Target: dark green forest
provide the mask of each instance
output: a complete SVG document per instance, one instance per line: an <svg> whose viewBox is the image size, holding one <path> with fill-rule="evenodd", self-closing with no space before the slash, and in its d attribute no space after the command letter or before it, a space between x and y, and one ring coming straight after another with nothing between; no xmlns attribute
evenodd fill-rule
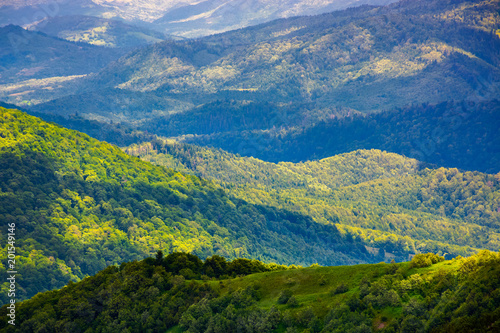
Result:
<svg viewBox="0 0 500 333"><path fill-rule="evenodd" d="M270 130L218 131L214 130L208 135L201 128L215 125L201 118L197 125L200 129L194 132L207 135L184 136L178 137L181 141L198 145L218 147L233 153L275 162L284 161L297 162L323 158L360 149L379 149L400 154L440 166L494 173L500 172L500 137L497 132L500 127L500 101L496 100L477 102L446 102L438 104L425 104L410 106L389 111L365 116L361 115L341 116L319 122L314 125L301 128L289 129L277 126ZM251 114L247 114L244 120L247 124L252 122ZM158 128L157 133L168 137L168 132L163 132ZM171 121L168 126L175 126L176 122ZM232 117L226 117L227 121L231 121ZM187 120L183 124L190 124ZM194 117L190 121L194 123Z"/></svg>
<svg viewBox="0 0 500 333"><path fill-rule="evenodd" d="M500 328L500 253L483 251L469 258L458 258L448 261L432 253L416 255L410 262L336 267L313 266L306 268L270 266L254 260L240 259L230 261L214 255L203 261L196 256L184 253L173 253L165 256L160 252L154 257L110 267L77 283L70 283L61 289L42 293L17 305L18 328L6 324L7 305L1 308L0 332L7 332L155 332L317 332L497 332Z"/></svg>
<svg viewBox="0 0 500 333"><path fill-rule="evenodd" d="M19 111L1 108L0 147L0 231L2 252L7 255L7 223L16 223L18 236L16 259L19 272L19 299L30 297L38 292L61 287L71 279L75 281L111 265L145 257L161 249L167 253L174 251L187 251L204 258L215 254L230 258L245 256L278 264L350 264L380 260L366 251L361 240L351 235L341 235L335 226L317 224L309 217L298 213L261 205L251 204L231 196L221 187L210 181L147 163L126 154L116 147L93 139L86 135L48 123ZM6 300L6 290L8 283L2 285L2 303ZM6 269L2 262L0 274L4 280Z"/></svg>

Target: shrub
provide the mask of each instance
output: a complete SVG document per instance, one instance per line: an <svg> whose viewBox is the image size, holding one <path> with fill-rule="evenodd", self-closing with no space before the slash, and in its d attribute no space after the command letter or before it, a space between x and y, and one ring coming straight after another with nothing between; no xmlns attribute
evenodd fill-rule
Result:
<svg viewBox="0 0 500 333"><path fill-rule="evenodd" d="M336 295L345 293L349 291L349 289L345 284L341 283L342 284L336 285L338 286L333 289L332 289L331 293L332 295Z"/></svg>
<svg viewBox="0 0 500 333"><path fill-rule="evenodd" d="M286 304L292 296L292 292L290 289L286 289L282 291L279 296L278 301L279 304Z"/></svg>
<svg viewBox="0 0 500 333"><path fill-rule="evenodd" d="M418 268L431 266L431 265L439 262L444 261L444 257L431 253L427 253L425 254L419 254L415 255L411 261L410 266L410 268L414 268L414 267Z"/></svg>

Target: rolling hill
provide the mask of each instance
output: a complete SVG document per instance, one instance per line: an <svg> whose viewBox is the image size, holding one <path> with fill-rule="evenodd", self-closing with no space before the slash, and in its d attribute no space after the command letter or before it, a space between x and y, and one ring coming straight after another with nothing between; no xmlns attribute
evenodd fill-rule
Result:
<svg viewBox="0 0 500 333"><path fill-rule="evenodd" d="M37 103L73 93L76 89L78 80L91 73L97 72L111 62L117 59L124 54L123 50L113 49L80 43L75 43L49 36L39 32L28 31L18 26L9 25L0 29L0 98L4 101L19 104L25 104Z"/></svg>
<svg viewBox="0 0 500 333"><path fill-rule="evenodd" d="M333 116L312 124L310 119L298 117L285 109L279 109L272 113L268 111L269 119L264 117L265 108L257 109L264 111L255 113L247 112L243 114L243 108L238 109L222 106L217 110L203 114L193 111L171 116L160 121L146 123L141 129L161 135L177 137L176 140L197 145L209 146L221 148L230 152L274 162L285 161L297 162L323 158L360 149L380 149L415 158L421 161L441 166L492 173L500 172L500 137L498 133L500 117L500 103L498 99L478 101L446 102L435 104L423 104L409 106L366 116L358 114L347 114L343 116ZM292 129L277 125L284 122L291 124ZM259 105L250 105L245 108L252 110ZM195 135L178 135L191 132ZM496 96L487 94L487 99ZM306 125L300 126L301 119Z"/></svg>
<svg viewBox="0 0 500 333"><path fill-rule="evenodd" d="M16 327L25 332L100 332L154 331L171 332L330 332L459 332L467 331L496 332L500 324L500 258L498 253L484 251L474 256L445 261L441 257L431 254L416 256L410 263L345 266L341 267L314 267L294 269L270 268L258 262L240 259L228 262L219 257L209 258L204 262L194 256L178 253L110 267L78 283L70 283L60 290L43 293L16 305L15 327L7 323L9 310L6 305L1 308L0 332L16 332Z"/></svg>
<svg viewBox="0 0 500 333"><path fill-rule="evenodd" d="M98 71L112 61L117 59L122 53L106 48L84 44L73 43L38 32L28 31L18 26L9 25L0 29L0 53L2 68L1 75L2 83L18 82L24 80L87 74Z"/></svg>
<svg viewBox="0 0 500 333"><path fill-rule="evenodd" d="M158 91L170 96L190 94L193 98L230 99L284 103L312 103L308 109L334 113L336 107L345 107L365 113L385 110L414 103L430 102L435 103L450 100L476 99L479 90L486 90L493 96L499 96L499 57L500 41L495 32L500 26L500 18L493 14L498 10L499 1L485 1L474 7L477 15L487 17L491 14L494 21L489 25L471 26L471 22L448 19L447 12L455 12L467 3L460 1L445 4L439 0L401 1L384 7L361 7L317 16L286 19L190 41L167 41L132 53L109 66L94 78L90 78L91 85L116 87L136 91Z"/></svg>

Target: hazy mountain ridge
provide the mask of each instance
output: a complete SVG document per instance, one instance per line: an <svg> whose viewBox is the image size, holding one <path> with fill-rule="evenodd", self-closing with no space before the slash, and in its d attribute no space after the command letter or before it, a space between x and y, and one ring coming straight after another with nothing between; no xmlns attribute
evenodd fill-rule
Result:
<svg viewBox="0 0 500 333"><path fill-rule="evenodd" d="M9 25L0 29L0 98L5 101L26 106L32 104L43 102L73 93L79 89L78 83L82 78L91 73L97 72L114 60L116 60L126 52L121 49L113 49L82 43L71 42L39 32L28 31L18 26Z"/></svg>
<svg viewBox="0 0 500 333"><path fill-rule="evenodd" d="M420 0L416 2L402 2L383 7L362 7L311 17L298 17L270 22L265 24L190 41L166 41L131 53L110 65L99 74L85 79L84 87L69 84L57 97L57 89L50 92L55 99L46 105L47 110L71 108L83 117L97 107L90 100L77 106L68 103L68 99L82 99L82 96L57 99L60 95L84 90L96 96L103 90L107 93L95 99L106 101L109 91L104 88L117 88L128 91L153 93L157 98L178 99L181 105L187 100L197 106L223 100L247 102L274 103L271 115L292 102L288 117L276 117L275 126L291 126L286 122L294 118L293 125L301 123L298 119L308 117L307 124L313 124L332 116L344 115L344 110L367 112L388 110L410 104L427 102L436 103L448 100L475 100L491 99L500 94L499 81L499 58L500 40L496 34L498 1L483 1L472 7L467 1L445 2ZM142 102L149 113L148 94L130 103L118 102L113 97L100 114L100 120L118 120L112 109L121 110ZM21 91L5 86L4 100L11 103L39 103L40 99L29 100L43 91L34 85L36 91L19 98ZM159 116L187 110L174 104L159 110ZM480 15L489 18L483 23L473 24ZM164 118L153 121L153 125L171 120ZM36 106L36 112L44 112L45 105ZM30 82L24 82L25 90L30 89ZM177 134L199 134L194 131ZM468 18L463 22L459 22L462 17ZM92 114L88 119L96 119Z"/></svg>
<svg viewBox="0 0 500 333"><path fill-rule="evenodd" d="M0 29L0 42L2 46L0 50L2 69L1 75L2 83L11 83L31 79L36 79L60 76L88 74L99 70L113 60L118 58L122 53L105 48L84 44L73 43L38 32L27 31L17 26L10 25ZM80 61L82 56L86 61Z"/></svg>
<svg viewBox="0 0 500 333"><path fill-rule="evenodd" d="M76 42L83 42L95 45L110 47L127 48L131 48L163 41L168 38L165 34L155 31L130 25L119 21L88 16L76 15L70 16L47 18L33 25L29 26L29 30L41 31L49 35Z"/></svg>
<svg viewBox="0 0 500 333"><path fill-rule="evenodd" d="M362 5L385 5L395 0L365 0L343 1L307 1L287 0L275 1L255 0L251 1L225 0L209 0L194 4L180 7L167 12L164 16L154 21L155 24L172 33L187 37L196 37L224 32L263 23L276 19L296 16L315 15Z"/></svg>
<svg viewBox="0 0 500 333"><path fill-rule="evenodd" d="M463 99L474 94L477 88L473 78L498 72L500 40L495 35L423 14L420 6L403 3L396 6L376 8L365 7L314 17L303 17L271 23L201 39L195 42L166 42L131 54L105 70L96 78L98 83L139 91L161 90L170 93L215 94L227 91L247 91L247 99L252 99L252 92L258 92L260 98L299 101L313 101L320 106L343 106L367 112L417 102L439 102L445 99ZM440 6L431 1L420 1L426 12L435 6L443 12L454 6ZM498 83L494 78L490 85L498 92ZM206 63L196 61L201 57Z"/></svg>
<svg viewBox="0 0 500 333"><path fill-rule="evenodd" d="M395 1L393 0L320 0L316 1L294 0L282 0L278 1L258 0L249 1L233 0L210 0L196 1L192 0L150 1L136 0L132 1L84 0L75 1L61 0L56 2L44 0L21 3L14 1L0 1L0 17L8 24L27 25L47 17L82 15L86 15L123 20L137 25L150 27L168 34L175 34L179 36L192 37L203 36L244 27L273 20L278 18L302 15L314 15L366 4L377 5L384 5Z"/></svg>

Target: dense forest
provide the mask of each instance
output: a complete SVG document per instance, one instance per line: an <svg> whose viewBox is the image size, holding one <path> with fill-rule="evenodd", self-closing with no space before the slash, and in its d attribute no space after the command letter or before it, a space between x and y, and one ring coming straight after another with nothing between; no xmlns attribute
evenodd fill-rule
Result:
<svg viewBox="0 0 500 333"><path fill-rule="evenodd" d="M230 258L245 256L269 262L307 265L314 263L329 265L381 261L380 257L369 254L360 239L350 234L341 234L335 226L315 223L312 219L299 213L262 205L251 204L231 196L221 187L213 182L145 162L126 154L115 146L95 140L84 134L62 128L16 110L0 108L0 236L1 252L7 256L7 224L15 223L19 237L16 244L16 264L20 273L18 299L30 297L38 292L60 287L70 280L77 280L97 272L107 266L145 257L159 250L190 252L204 258L215 254ZM8 283L3 282L1 300L6 302ZM0 274L5 282L6 268L2 262Z"/></svg>
<svg viewBox="0 0 500 333"><path fill-rule="evenodd" d="M339 116L318 115L315 120L307 106L278 106L272 103L244 103L233 100L223 100L201 105L194 110L178 113L164 118L155 118L154 108L171 102L162 100L155 94L150 94L149 100L131 101L127 109L117 111L111 123L97 121L107 110L106 101L111 100L90 93L75 99L68 98L64 117L56 102L51 104L49 113L34 112L35 108L26 111L36 116L88 134L92 137L122 146L153 140L156 134L166 137L173 137L176 141L205 146L221 148L233 153L274 162L284 161L297 162L324 158L359 149L379 149L415 158L420 161L441 166L492 173L499 172L500 155L498 129L500 125L500 101L494 100L477 102L465 101L415 105L370 115L362 115L347 109L337 109ZM80 102L86 104L89 100L100 105L95 110L95 120L90 120L78 113ZM124 100L134 95L123 92L112 94L111 99ZM125 118L135 121L136 125L127 125L118 121ZM287 122L289 127L278 125ZM291 109L302 109L295 112Z"/></svg>
<svg viewBox="0 0 500 333"><path fill-rule="evenodd" d="M1 99L25 105L34 114L50 114L53 120L97 138L121 145L137 143L150 134L173 137L188 143L218 147L228 151L269 161L303 161L323 158L359 149L379 149L404 155L441 166L492 173L498 172L499 83L500 17L498 0L468 1L417 0L402 1L383 7L363 6L311 17L295 17L193 40L170 40L135 50L113 63L104 55L98 64L110 63L98 73L90 74L91 68L70 73L87 76L76 78L69 76L3 85L0 90ZM50 37L28 32L36 42L22 46L25 54L37 54L38 39ZM51 38L56 53L58 44L68 45L68 53L77 44ZM13 58L26 67L26 57ZM88 45L79 51L102 49ZM62 66L43 65L44 71ZM46 59L48 51L43 51L38 59ZM20 37L26 33L12 27ZM11 54L12 50L6 47L3 52ZM63 61L68 57L51 57Z"/></svg>
<svg viewBox="0 0 500 333"><path fill-rule="evenodd" d="M173 253L165 256L159 251L155 257L108 267L97 274L77 283L71 283L59 290L42 293L17 305L16 319L19 324L16 328L7 324L7 305L1 308L0 332L133 332L309 332L461 332L497 332L500 328L500 253L483 251L469 258L458 258L448 261L432 253L416 255L410 262L336 267L321 267L316 265L306 268L270 266L254 260L238 259L228 262L223 257L213 256L203 261L191 254Z"/></svg>
<svg viewBox="0 0 500 333"><path fill-rule="evenodd" d="M276 164L249 157L242 157L217 149L211 149L170 141L155 140L148 143L127 147L125 151L134 156L138 156L147 161L216 181L232 195L248 202L289 210L308 216L320 224L335 224L339 230L352 232L365 240L371 251L390 257L395 255L401 260L409 253L432 251L451 256L472 254L477 248L497 249L500 245L500 174L495 175L463 171L453 168L440 168L398 155L377 150L360 150L320 160L299 163L281 162Z"/></svg>

